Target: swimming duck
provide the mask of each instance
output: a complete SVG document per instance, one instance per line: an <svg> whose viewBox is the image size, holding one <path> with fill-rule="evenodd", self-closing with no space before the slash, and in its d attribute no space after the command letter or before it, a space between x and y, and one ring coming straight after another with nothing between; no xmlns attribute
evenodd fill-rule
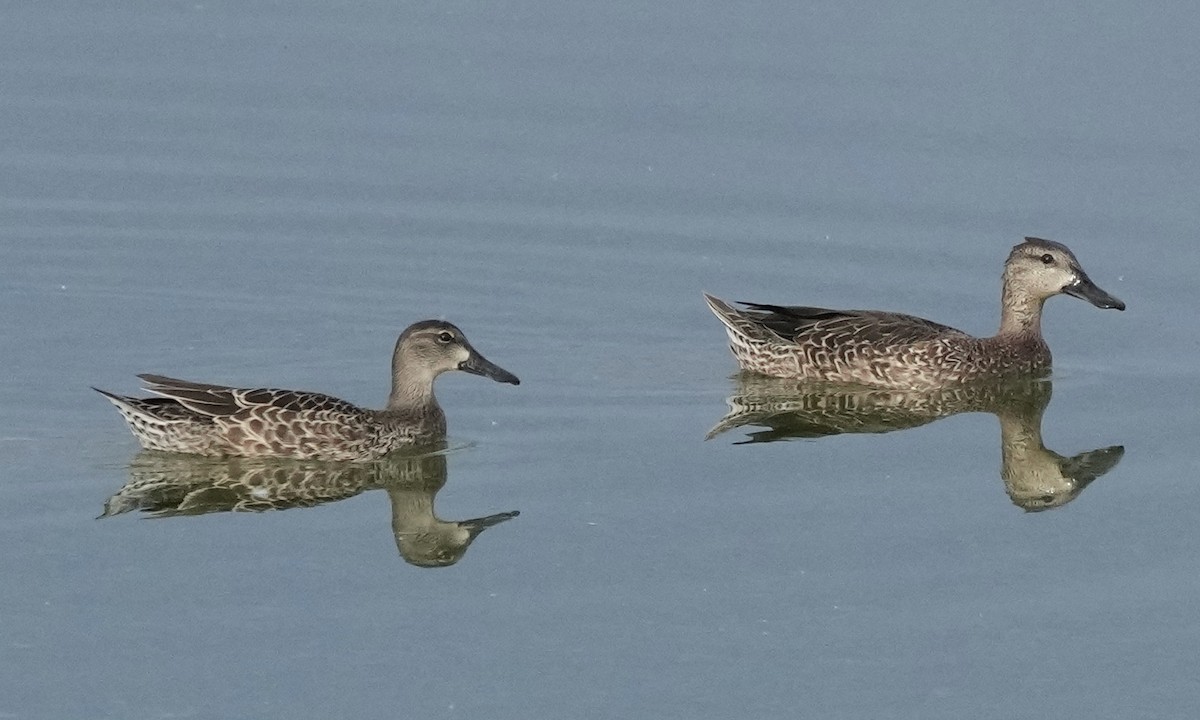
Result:
<svg viewBox="0 0 1200 720"><path fill-rule="evenodd" d="M139 375L149 391L161 397L141 398L121 396L95 388L115 405L144 449L212 456L283 457L339 461L369 461L398 449L437 442L446 436L446 418L433 393L433 381L443 372L459 370L517 386L519 378L486 359L471 346L460 329L445 321L428 320L415 323L401 333L393 353L391 394L384 410L366 409L328 395L310 392L264 388L246 389L199 383L150 374Z"/></svg>
<svg viewBox="0 0 1200 720"><path fill-rule="evenodd" d="M956 383L1013 376L1041 376L1050 373L1051 353L1041 334L1041 316L1044 300L1058 294L1073 295L1101 308L1125 310L1125 304L1093 283L1065 244L1029 236L1011 250L1004 269L1000 330L993 337L977 338L956 329L915 316L887 312L744 303L742 310L706 293L705 298L711 310L725 326L733 353L741 369L775 377L902 389L934 388Z"/></svg>

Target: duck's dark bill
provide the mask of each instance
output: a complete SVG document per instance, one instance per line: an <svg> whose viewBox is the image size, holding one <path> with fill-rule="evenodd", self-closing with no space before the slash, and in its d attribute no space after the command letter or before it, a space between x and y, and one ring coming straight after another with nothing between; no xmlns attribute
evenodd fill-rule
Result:
<svg viewBox="0 0 1200 720"><path fill-rule="evenodd" d="M1100 308L1109 309L1125 310L1125 303L1096 286L1088 277L1082 276L1079 280L1063 288L1064 293L1087 301Z"/></svg>
<svg viewBox="0 0 1200 720"><path fill-rule="evenodd" d="M516 385L520 384L519 379L514 375L494 364L476 352L472 351L471 356L459 365L459 369L466 372L491 378L496 381Z"/></svg>

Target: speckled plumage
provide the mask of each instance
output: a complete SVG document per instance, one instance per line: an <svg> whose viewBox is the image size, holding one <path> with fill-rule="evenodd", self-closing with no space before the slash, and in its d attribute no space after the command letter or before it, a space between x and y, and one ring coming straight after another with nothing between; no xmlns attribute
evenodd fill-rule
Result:
<svg viewBox="0 0 1200 720"><path fill-rule="evenodd" d="M1058 242L1028 237L1011 252L1005 265L1000 332L990 338L976 338L957 329L914 316L889 312L743 303L745 310L705 293L709 307L726 327L731 349L741 369L774 377L895 388L932 388L984 378L1046 375L1051 367L1051 353L1041 334L1040 322L1043 302L1055 294L1068 293L1088 300L1098 307L1124 309L1124 304L1093 284L1069 249Z"/></svg>
<svg viewBox="0 0 1200 720"><path fill-rule="evenodd" d="M515 376L491 363L474 350L459 329L447 322L430 320L412 324L397 340L392 363L392 389L387 407L382 410L360 408L352 403L319 393L266 388L248 389L206 384L147 374L139 375L148 390L161 397L139 398L121 396L98 389L121 413L144 449L212 456L280 457L340 461L369 461L399 449L441 441L446 433L446 418L433 393L433 382L443 371L462 370L512 384L520 384Z"/></svg>

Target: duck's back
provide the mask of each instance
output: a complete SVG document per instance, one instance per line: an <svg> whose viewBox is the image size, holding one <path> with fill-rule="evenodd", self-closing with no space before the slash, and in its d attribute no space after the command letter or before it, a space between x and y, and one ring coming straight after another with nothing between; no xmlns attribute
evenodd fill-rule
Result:
<svg viewBox="0 0 1200 720"><path fill-rule="evenodd" d="M211 427L207 446L174 449L213 455L229 455L253 457L272 456L328 460L358 460L381 456L396 446L412 442L405 433L389 425L380 413L322 393L268 388L239 388L195 382L153 375L141 375L149 388Z"/></svg>
<svg viewBox="0 0 1200 720"><path fill-rule="evenodd" d="M844 347L857 344L871 347L883 351L893 347L953 337L972 337L954 328L912 315L876 311L842 310L804 306L785 306L751 303L742 303L749 309L741 312L762 327L784 340Z"/></svg>

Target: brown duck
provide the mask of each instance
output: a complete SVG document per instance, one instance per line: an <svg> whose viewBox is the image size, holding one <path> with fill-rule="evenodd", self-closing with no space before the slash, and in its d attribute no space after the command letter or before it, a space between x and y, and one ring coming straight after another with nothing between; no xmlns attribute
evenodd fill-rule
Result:
<svg viewBox="0 0 1200 720"><path fill-rule="evenodd" d="M433 381L443 372L459 370L517 386L518 378L480 355L455 325L439 320L426 320L410 325L398 338L392 360L392 386L387 406L381 410L366 409L328 395L311 392L263 388L247 389L198 383L149 374L139 375L148 390L161 397L133 398L96 389L111 400L127 421L134 436L145 449L213 456L280 457L340 461L370 461L398 449L435 443L446 437L446 418L433 393Z"/></svg>
<svg viewBox="0 0 1200 720"><path fill-rule="evenodd" d="M948 326L913 316L888 312L742 303L744 310L705 293L709 307L726 328L732 351L741 369L775 377L900 389L935 388L956 383L1016 376L1042 376L1050 373L1051 353L1041 334L1041 317L1044 300L1061 293L1084 299L1098 307L1125 310L1125 304L1093 283L1065 244L1030 236L1012 249L1004 269L1000 330L992 337L978 338Z"/></svg>

